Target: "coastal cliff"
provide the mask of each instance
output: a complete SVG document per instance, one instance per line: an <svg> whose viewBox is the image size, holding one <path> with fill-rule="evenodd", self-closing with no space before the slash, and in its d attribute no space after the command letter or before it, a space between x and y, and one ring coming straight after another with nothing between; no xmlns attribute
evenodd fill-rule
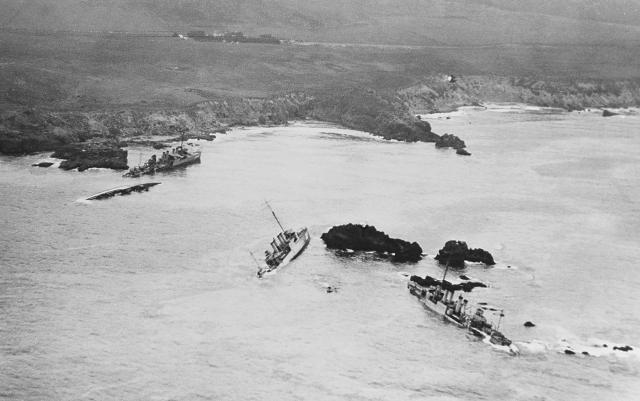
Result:
<svg viewBox="0 0 640 401"><path fill-rule="evenodd" d="M90 139L99 138L124 141L141 136L178 136L184 133L186 138L204 136L234 126L281 125L293 120L306 119L317 119L342 125L349 128L360 130L389 139L413 142L418 141L435 142L441 137L431 132L430 124L411 115L408 109L387 96L370 91L354 90L338 96L296 93L266 98L249 98L229 97L209 100L180 109L127 109L112 111L49 111L34 109L7 111L0 114L0 153L15 155L54 150L66 145L85 142Z"/></svg>
<svg viewBox="0 0 640 401"><path fill-rule="evenodd" d="M426 78L419 83L399 90L398 96L409 109L416 113L426 113L436 111L449 111L461 106L470 106L490 102L513 102L545 107L554 107L564 109L568 111L607 107L613 108L636 107L640 105L640 81L628 79L624 80L596 80L592 79L570 80L541 79L536 77L482 76L471 75L456 78L455 82L448 82L445 76L433 76Z"/></svg>
<svg viewBox="0 0 640 401"><path fill-rule="evenodd" d="M543 106L561 107L570 110L601 106L623 107L640 105L640 83L633 81L600 83L594 82L548 82L509 78L483 77L460 77L453 84L438 76L425 78L420 84L398 89L375 90L368 87L314 90L303 91L266 97L211 96L206 100L182 107L157 108L139 105L114 109L99 108L92 111L75 109L60 111L35 107L7 110L0 113L0 153L14 155L54 150L72 143L81 143L93 138L100 138L125 141L144 136L162 136L177 137L184 133L186 138L201 138L234 126L282 125L294 120L312 119L329 122L389 139L410 142L434 142L437 147L450 147L467 156L464 141L453 134L439 135L431 131L431 124L414 116L420 113L449 110L459 106L479 104L491 101L511 101Z"/></svg>

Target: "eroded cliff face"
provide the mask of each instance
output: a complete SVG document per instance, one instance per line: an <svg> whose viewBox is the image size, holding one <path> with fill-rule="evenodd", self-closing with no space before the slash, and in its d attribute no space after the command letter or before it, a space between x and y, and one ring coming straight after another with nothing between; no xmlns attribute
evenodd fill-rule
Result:
<svg viewBox="0 0 640 401"><path fill-rule="evenodd" d="M443 76L434 76L425 79L418 84L398 91L398 97L406 107L415 113L421 113L435 111L448 111L460 106L475 105L487 102L514 102L546 107L555 107L567 110L580 110L591 107L609 107L613 108L636 107L640 105L640 80L602 81L594 80L572 81L556 81L547 79L487 76L468 76L458 77L452 83Z"/></svg>
<svg viewBox="0 0 640 401"><path fill-rule="evenodd" d="M64 145L86 141L93 138L103 138L117 140L125 140L141 136L175 136L183 133L187 136L199 136L221 131L230 126L281 125L293 120L310 118L339 124L351 128L366 131L385 138L407 141L434 141L440 138L430 132L430 124L415 118L397 99L365 91L354 91L341 96L319 96L314 94L296 93L268 98L223 98L199 103L184 109L160 110L78 111L56 112L33 109L2 112L0 116L0 152L15 155L54 150Z"/></svg>
<svg viewBox="0 0 640 401"><path fill-rule="evenodd" d="M410 142L422 141L427 142L436 142L441 137L431 132L431 127L428 122L417 119L403 101L393 93L382 93L369 89L347 89L343 91L319 93L311 104L309 114L313 119L332 122L350 128L372 133L387 139L392 139Z"/></svg>
<svg viewBox="0 0 640 401"><path fill-rule="evenodd" d="M570 110L588 107L624 107L640 105L640 81L600 82L557 82L501 77L458 77L453 83L444 76L427 77L416 85L399 90L379 91L368 88L347 88L290 93L263 98L220 97L181 108L159 109L132 107L116 110L90 111L45 111L36 109L5 111L0 113L0 153L16 155L56 149L63 145L85 141L92 138L123 140L144 136L177 136L182 135L198 137L223 130L230 126L281 125L293 120L312 119L334 123L349 128L364 131L388 139L412 142L419 141L434 142L459 149L465 147L461 139L452 145L433 132L429 123L414 117L420 113L449 110L460 106L479 104L485 102L519 102L542 106L558 107Z"/></svg>

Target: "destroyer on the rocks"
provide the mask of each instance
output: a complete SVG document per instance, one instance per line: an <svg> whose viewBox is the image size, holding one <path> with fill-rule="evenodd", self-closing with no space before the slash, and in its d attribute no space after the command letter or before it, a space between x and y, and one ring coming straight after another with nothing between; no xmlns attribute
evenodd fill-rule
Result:
<svg viewBox="0 0 640 401"><path fill-rule="evenodd" d="M296 231L291 229L285 230L268 202L265 202L272 214L281 230L281 232L272 240L271 244L272 250L265 250L265 258L266 266L260 266L257 273L258 277L262 277L267 273L271 272L278 268L286 265L302 253L310 241L310 236L306 227L302 227Z"/></svg>
<svg viewBox="0 0 640 401"><path fill-rule="evenodd" d="M184 146L181 141L180 146L164 152L159 158L154 154L149 160L142 165L131 168L123 177L139 177L143 175L152 174L159 172L172 170L176 168L200 162L201 152L199 145L189 142Z"/></svg>
<svg viewBox="0 0 640 401"><path fill-rule="evenodd" d="M445 280L447 271L441 281L429 276L423 278L412 275L407 285L411 294L415 295L426 308L442 317L446 320L466 330L471 334L496 349L515 355L519 354L519 349L502 333L498 330L504 314L503 310L489 306L483 303L479 303L474 314L471 313L472 308L461 294L454 302L456 291L470 292L476 286L485 287L483 283L468 282L455 284ZM498 322L494 324L487 322L484 312L493 312L498 313Z"/></svg>

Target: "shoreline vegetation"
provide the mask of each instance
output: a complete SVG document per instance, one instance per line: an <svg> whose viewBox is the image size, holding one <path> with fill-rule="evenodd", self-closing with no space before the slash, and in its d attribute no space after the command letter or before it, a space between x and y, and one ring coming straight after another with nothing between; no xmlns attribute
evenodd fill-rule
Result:
<svg viewBox="0 0 640 401"><path fill-rule="evenodd" d="M602 84L593 83L555 84L502 78L471 77L452 84L439 82L442 78L436 77L430 81L394 92L379 92L371 88L300 92L263 98L227 96L196 103L185 107L166 108L126 107L93 111L71 110L57 111L42 107L14 107L0 111L0 153L8 155L20 155L57 150L68 145L99 140L119 146L125 142L153 145L185 134L185 139L199 139L221 133L234 126L264 126L285 125L294 120L316 120L370 133L388 140L434 142L437 147L450 147L460 151L466 146L463 140L453 135L439 135L432 131L431 123L419 119L418 114L450 111L465 106L480 106L486 102L511 102L576 111L592 108L617 108L636 107L640 105L640 85L631 81ZM145 140L149 137L164 137L161 141Z"/></svg>
<svg viewBox="0 0 640 401"><path fill-rule="evenodd" d="M274 46L258 43L231 44L227 43L187 41L178 38L50 36L28 36L3 32L0 39L0 154L19 155L55 150L73 144L101 141L120 148L124 142L155 145L148 137L206 138L234 126L263 126L284 125L293 120L316 120L370 133L390 140L434 142L437 147L450 147L466 155L464 138L438 135L438 127L415 116L493 102L513 102L572 110L592 108L640 107L640 76L620 66L620 57L630 57L614 48L604 47L591 54L575 47L534 49L540 57L530 58L532 49L515 46L507 48L424 49L286 45ZM589 63L595 53L602 63ZM454 81L447 79L451 73L457 74Z"/></svg>

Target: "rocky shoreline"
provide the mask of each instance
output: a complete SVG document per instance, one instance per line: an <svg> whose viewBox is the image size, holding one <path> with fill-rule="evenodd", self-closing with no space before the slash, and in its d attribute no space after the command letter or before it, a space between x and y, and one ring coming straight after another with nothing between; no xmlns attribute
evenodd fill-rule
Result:
<svg viewBox="0 0 640 401"><path fill-rule="evenodd" d="M337 124L348 128L367 132L383 138L409 142L433 142L437 148L453 148L458 155L469 156L464 140L449 134L439 135L433 132L430 123L415 116L421 112L456 108L467 105L476 105L483 101L513 101L542 106L553 106L573 110L589 107L635 106L640 95L640 85L634 82L605 86L593 84L539 83L503 78L469 77L460 78L453 84L444 82L440 77L432 77L419 84L400 90L377 91L370 88L353 88L341 90L315 90L258 98L228 96L212 99L181 108L156 109L139 106L114 110L96 110L92 111L72 110L60 111L37 108L6 110L0 112L0 154L20 155L57 150L72 144L77 147L88 141L95 140L120 144L133 143L161 148L165 142L181 137L212 140L216 134L235 126L263 126L284 125L290 121L310 119ZM148 140L153 136L163 140Z"/></svg>
<svg viewBox="0 0 640 401"><path fill-rule="evenodd" d="M216 133L221 133L234 126L283 125L292 120L309 119L320 120L339 124L349 128L366 131L385 138L411 142L418 141L433 142L441 138L432 132L429 124L414 117L406 110L389 106L383 96L373 95L361 96L351 93L351 98L342 100L360 104L361 110L354 110L348 107L344 110L309 94L290 94L288 95L264 99L238 98L228 98L203 102L184 109L158 110L80 111L68 111L60 112L37 109L6 111L0 114L0 153L11 155L20 155L46 151L53 151L72 144L78 144L97 139L141 144L160 147L162 143L184 135L185 139L214 139ZM165 140L149 141L149 136L169 137Z"/></svg>
<svg viewBox="0 0 640 401"><path fill-rule="evenodd" d="M60 164L59 168L66 170L78 169L78 171L84 171L90 168L106 168L118 170L128 169L127 160L128 152L120 148L120 144L116 141L110 140L90 140L92 141L68 144L60 147L50 156L54 158L65 159Z"/></svg>

